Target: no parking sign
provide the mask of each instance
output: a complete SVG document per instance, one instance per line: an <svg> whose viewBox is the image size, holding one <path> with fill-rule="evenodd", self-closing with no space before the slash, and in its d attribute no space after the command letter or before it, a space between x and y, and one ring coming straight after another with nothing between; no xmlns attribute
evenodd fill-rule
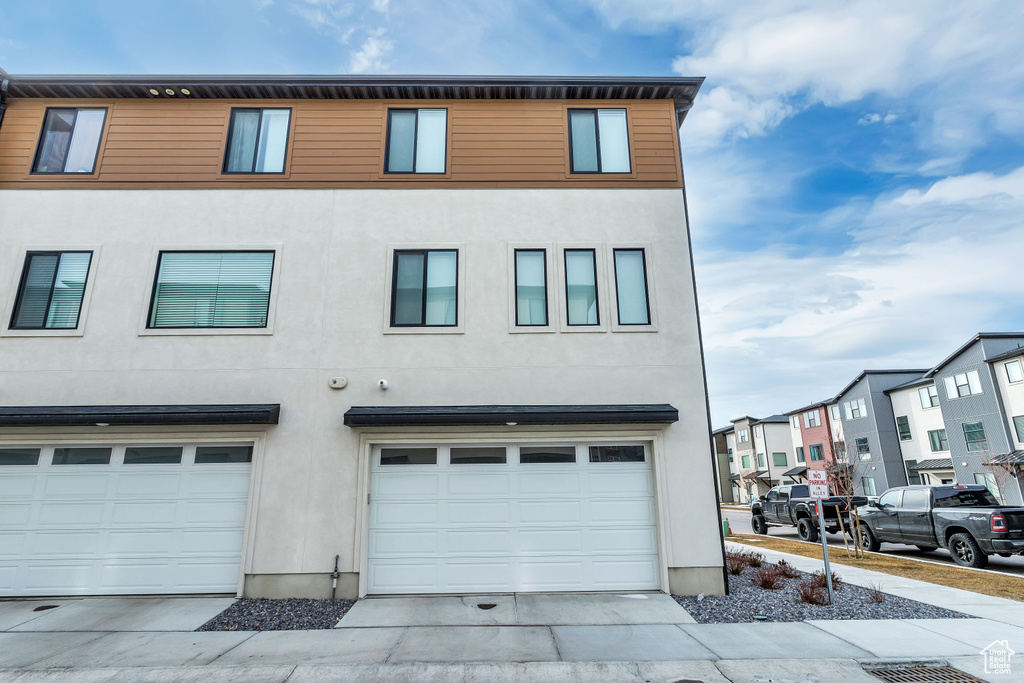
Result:
<svg viewBox="0 0 1024 683"><path fill-rule="evenodd" d="M808 476L809 494L811 498L818 499L824 499L829 498L828 488L826 478L826 472L823 470L808 470Z"/></svg>

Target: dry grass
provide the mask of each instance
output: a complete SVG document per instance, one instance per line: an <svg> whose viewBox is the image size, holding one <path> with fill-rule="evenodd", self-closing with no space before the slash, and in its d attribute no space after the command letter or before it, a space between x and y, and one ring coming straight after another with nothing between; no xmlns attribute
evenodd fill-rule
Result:
<svg viewBox="0 0 1024 683"><path fill-rule="evenodd" d="M831 563L852 566L988 595L1020 601L1024 601L1024 577L1020 578L974 570L961 569L954 565L934 564L880 554L867 553L861 560L848 555L843 548L830 547L829 557ZM802 556L820 559L822 555L820 546L765 536L738 535L731 537L730 541Z"/></svg>

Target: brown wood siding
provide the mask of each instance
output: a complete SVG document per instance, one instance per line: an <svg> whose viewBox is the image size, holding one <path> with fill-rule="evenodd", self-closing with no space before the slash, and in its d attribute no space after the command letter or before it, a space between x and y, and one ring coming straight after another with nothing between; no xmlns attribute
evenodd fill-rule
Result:
<svg viewBox="0 0 1024 683"><path fill-rule="evenodd" d="M674 109L671 101L606 101L500 100L412 101L358 100L74 100L13 99L0 127L0 188L248 188L461 187L682 187ZM109 109L94 175L33 175L29 173L47 107L103 106ZM449 110L448 173L440 175L384 175L383 156L387 107L445 107ZM236 107L290 107L293 113L284 174L221 174L230 109ZM569 174L568 157L567 108L627 108L632 172L628 174Z"/></svg>

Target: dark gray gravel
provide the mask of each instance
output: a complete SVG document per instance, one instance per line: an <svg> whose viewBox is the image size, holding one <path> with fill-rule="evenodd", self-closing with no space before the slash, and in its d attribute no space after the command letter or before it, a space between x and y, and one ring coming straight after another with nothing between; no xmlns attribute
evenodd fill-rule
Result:
<svg viewBox="0 0 1024 683"><path fill-rule="evenodd" d="M699 623L741 623L759 621L754 619L755 615L767 616L766 621L789 622L816 619L852 620L861 619L958 618L974 618L967 615L896 596L885 594L883 603L870 602L872 591L845 583L835 593L835 604L831 606L812 605L799 601L797 586L810 575L800 571L800 577L782 579L782 588L778 590L763 589L752 582L752 576L758 569L747 567L741 575L729 575L730 596L706 596L700 601L694 596L672 596ZM834 571L841 577L842 571Z"/></svg>
<svg viewBox="0 0 1024 683"><path fill-rule="evenodd" d="M331 629L353 605L354 600L283 599L241 598L216 617L197 629L197 631L256 631Z"/></svg>

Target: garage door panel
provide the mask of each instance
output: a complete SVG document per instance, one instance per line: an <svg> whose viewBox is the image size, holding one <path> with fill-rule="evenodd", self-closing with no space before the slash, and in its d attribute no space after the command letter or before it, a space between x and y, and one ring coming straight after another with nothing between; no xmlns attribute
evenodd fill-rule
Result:
<svg viewBox="0 0 1024 683"><path fill-rule="evenodd" d="M511 475L506 472L495 473L491 472L449 472L447 479L447 493L454 495L486 496L499 495L508 495L511 490Z"/></svg>
<svg viewBox="0 0 1024 683"><path fill-rule="evenodd" d="M111 531L107 537L107 556L168 556L176 553L175 533L170 529L162 531Z"/></svg>
<svg viewBox="0 0 1024 683"><path fill-rule="evenodd" d="M206 465L196 465L196 467L207 468L214 467L227 469L228 471L219 472L193 470L187 477L185 493L188 497L202 497L208 495L218 497L232 498L247 497L250 477L247 465Z"/></svg>
<svg viewBox="0 0 1024 683"><path fill-rule="evenodd" d="M634 554L657 553L657 539L653 529L648 527L629 529L593 529L588 532L588 545L591 552L601 554Z"/></svg>
<svg viewBox="0 0 1024 683"><path fill-rule="evenodd" d="M31 499L36 496L36 490L39 484L39 480L34 473L26 475L7 475L0 479L0 499L7 500L24 499L26 498Z"/></svg>
<svg viewBox="0 0 1024 683"><path fill-rule="evenodd" d="M640 523L649 523L653 518L653 505L651 499L635 499L631 500L615 499L597 500L588 501L589 519L594 523L607 523L627 525L634 525Z"/></svg>
<svg viewBox="0 0 1024 683"><path fill-rule="evenodd" d="M521 554L581 554L584 550L584 531L576 529L526 529L520 528L517 534L518 538L517 549Z"/></svg>
<svg viewBox="0 0 1024 683"><path fill-rule="evenodd" d="M186 507L185 522L189 524L217 524L238 525L244 523L247 505L244 501L191 501Z"/></svg>
<svg viewBox="0 0 1024 683"><path fill-rule="evenodd" d="M181 475L175 474L163 474L148 472L143 474L122 474L117 477L116 488L116 493L119 497L136 496L163 496L177 498L181 492Z"/></svg>
<svg viewBox="0 0 1024 683"><path fill-rule="evenodd" d="M586 584L585 575L585 562L581 559L562 561L550 561L522 559L519 562L519 583L523 591L540 591L579 590L579 586Z"/></svg>
<svg viewBox="0 0 1024 683"><path fill-rule="evenodd" d="M641 589L657 581L658 573L658 560L656 555L649 558L615 559L594 559L592 563L593 581L596 587L619 587L637 589Z"/></svg>
<svg viewBox="0 0 1024 683"><path fill-rule="evenodd" d="M186 529L177 534L180 544L178 552L183 555L191 555L200 554L207 555L222 554L236 556L241 553L243 546L243 536L235 529ZM237 577L237 562L236 564L236 579Z"/></svg>
<svg viewBox="0 0 1024 683"><path fill-rule="evenodd" d="M435 499L438 494L440 483L436 473L408 473L398 474L389 472L385 474L383 473L375 480L374 495L382 498L391 497L401 497L428 496Z"/></svg>
<svg viewBox="0 0 1024 683"><path fill-rule="evenodd" d="M33 503L25 503L23 504L0 504L0 528L9 527L22 527L27 524L31 516L33 508Z"/></svg>
<svg viewBox="0 0 1024 683"><path fill-rule="evenodd" d="M0 592L7 594L13 593L16 584L17 572L17 568L13 566L4 566L0 563Z"/></svg>
<svg viewBox="0 0 1024 683"><path fill-rule="evenodd" d="M82 594L88 587L98 585L99 570L95 562L49 562L24 565L18 568L19 575L17 584L25 587L28 592L39 594Z"/></svg>
<svg viewBox="0 0 1024 683"><path fill-rule="evenodd" d="M438 562L433 560L427 561L408 561L380 560L371 563L368 569L368 591L373 592L392 592L396 593L437 592Z"/></svg>
<svg viewBox="0 0 1024 683"><path fill-rule="evenodd" d="M594 472L588 476L590 493L601 495L605 497L614 496L623 496L650 495L650 475L649 470L636 471L631 468L627 470ZM598 463L596 467L609 467L608 463Z"/></svg>
<svg viewBox="0 0 1024 683"><path fill-rule="evenodd" d="M531 501L526 500L518 502L519 519L520 523L534 524L563 525L576 525L582 523L582 503L578 501Z"/></svg>
<svg viewBox="0 0 1024 683"><path fill-rule="evenodd" d="M174 501L159 501L147 502L138 501L134 502L114 502L111 518L111 524L122 526L173 526L177 524L178 503Z"/></svg>
<svg viewBox="0 0 1024 683"><path fill-rule="evenodd" d="M371 533L370 538L370 553L377 557L396 557L422 555L432 556L438 553L439 545L438 538L440 532L432 530L426 531L386 531L378 530Z"/></svg>
<svg viewBox="0 0 1024 683"><path fill-rule="evenodd" d="M541 472L519 472L518 477L518 493L526 495L567 496L577 497L582 494L580 474L574 472Z"/></svg>
<svg viewBox="0 0 1024 683"><path fill-rule="evenodd" d="M467 501L465 502L450 502L445 505L446 514L446 521L452 525L508 524L511 519L511 505L508 501L502 502Z"/></svg>
<svg viewBox="0 0 1024 683"><path fill-rule="evenodd" d="M51 526L68 527L97 526L103 521L105 503L101 502L87 503L63 503L44 501L40 507L39 514L39 523L41 527Z"/></svg>
<svg viewBox="0 0 1024 683"><path fill-rule="evenodd" d="M197 562L179 561L173 573L176 589L182 592L224 592L224 586L234 586L238 582L239 562L237 556L231 556L218 560L214 559L203 562Z"/></svg>
<svg viewBox="0 0 1024 683"><path fill-rule="evenodd" d="M371 519L375 526L419 526L436 523L438 519L438 512L439 504L435 502L390 502L385 505L379 504L371 510Z"/></svg>
<svg viewBox="0 0 1024 683"><path fill-rule="evenodd" d="M31 544L30 553L38 557L71 558L96 555L102 548L102 535L98 532L67 531L69 532L37 532L31 535Z"/></svg>
<svg viewBox="0 0 1024 683"><path fill-rule="evenodd" d="M443 534L444 546L441 550L453 555L477 556L496 555L507 555L511 553L512 539L512 533L508 530L455 531L449 530Z"/></svg>
<svg viewBox="0 0 1024 683"><path fill-rule="evenodd" d="M110 562L100 565L100 591L109 593L115 590L124 590L128 592L147 592L158 593L163 591L168 585L173 583L170 573L172 568L163 563L145 562Z"/></svg>
<svg viewBox="0 0 1024 683"><path fill-rule="evenodd" d="M444 566L443 579L445 583L443 587L446 592L507 591L513 583L513 569L511 560L486 562L463 562L447 561Z"/></svg>
<svg viewBox="0 0 1024 683"><path fill-rule="evenodd" d="M26 552L26 543L28 535L22 532L16 532L10 533L0 533L0 559L18 557L22 555Z"/></svg>
<svg viewBox="0 0 1024 683"><path fill-rule="evenodd" d="M47 498L67 497L72 498L92 498L105 496L111 479L109 470L99 473L92 473L88 474L76 472L60 473L62 474L51 473L46 478L43 493ZM64 468L78 469L75 465L60 466Z"/></svg>

